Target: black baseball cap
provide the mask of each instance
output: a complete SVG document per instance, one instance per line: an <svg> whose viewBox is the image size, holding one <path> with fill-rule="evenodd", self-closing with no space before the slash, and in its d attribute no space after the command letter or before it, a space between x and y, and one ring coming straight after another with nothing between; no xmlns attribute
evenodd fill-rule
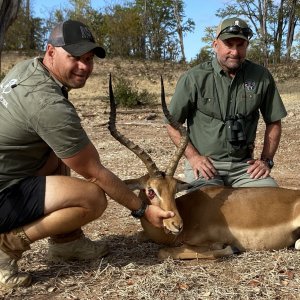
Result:
<svg viewBox="0 0 300 300"><path fill-rule="evenodd" d="M56 47L61 47L70 54L74 56L80 56L92 50L98 58L104 58L106 54L104 49L95 43L95 40L90 30L86 25L79 21L71 20L67 20L56 25L52 31L48 40L48 44L50 44Z"/></svg>

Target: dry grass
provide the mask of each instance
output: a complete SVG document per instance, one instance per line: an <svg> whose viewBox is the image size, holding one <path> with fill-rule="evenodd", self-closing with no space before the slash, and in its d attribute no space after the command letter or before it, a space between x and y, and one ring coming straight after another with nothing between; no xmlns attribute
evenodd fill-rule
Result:
<svg viewBox="0 0 300 300"><path fill-rule="evenodd" d="M32 274L34 281L31 287L8 291L0 290L0 299L32 299L36 300L47 299L142 299L146 300L171 299L291 299L300 299L300 267L299 252L292 249L260 252L252 251L237 256L215 261L197 260L189 261L157 260L156 254L160 246L150 242L140 243L137 238L137 233L141 228L139 222L130 217L128 210L109 199L109 205L103 216L85 227L86 234L93 239L101 239L110 245L111 251L107 257L91 262L75 262L56 264L48 264L46 257L47 241L43 240L35 243L20 262L20 268ZM71 99L81 115L83 124L97 148L104 164L123 179L139 176L145 173L145 167L136 157L112 138L104 125L108 119L107 84L109 71L115 76L122 73L135 80L141 88L147 88L149 92L155 92L159 104L159 74L164 75L168 99L174 89L176 81L186 67L167 64L104 60L101 64L97 64L94 75L84 89L72 92ZM298 188L300 163L298 154L300 143L299 133L300 125L300 88L298 80L291 80L279 85L289 116L284 119L282 141L275 159L276 165L272 173L282 187ZM164 167L174 149L164 129L159 105L138 110L126 110L118 115L119 129L149 152L159 167ZM257 151L261 148L263 124L259 123ZM182 160L175 175L182 175ZM146 120L150 113L158 115L154 120Z"/></svg>

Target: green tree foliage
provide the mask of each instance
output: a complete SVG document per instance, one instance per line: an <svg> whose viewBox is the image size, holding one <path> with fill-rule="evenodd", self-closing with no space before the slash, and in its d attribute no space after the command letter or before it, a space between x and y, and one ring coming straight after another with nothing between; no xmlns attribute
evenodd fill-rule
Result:
<svg viewBox="0 0 300 300"><path fill-rule="evenodd" d="M20 50L28 52L43 48L45 41L45 35L46 31L43 25L43 20L40 18L35 18L32 16L30 2L29 0L22 0L19 9L17 18L10 28L8 30L5 37L4 45L3 50Z"/></svg>
<svg viewBox="0 0 300 300"><path fill-rule="evenodd" d="M92 8L90 0L70 0L67 6L49 12L49 17L46 19L34 18L31 13L30 4L30 0L22 0L21 8L16 22L7 35L5 46L5 50L43 50L50 30L57 23L70 18L79 20L87 24L91 29L98 43L102 44L110 57L116 56L160 60L179 60L181 52L181 60L185 60L183 37L187 32L191 32L194 28L194 22L190 19L184 20L184 2L181 0L140 0L128 1L123 4L108 6L103 9L104 12L98 11ZM19 39L14 39L16 35Z"/></svg>
<svg viewBox="0 0 300 300"><path fill-rule="evenodd" d="M118 0L119 4L109 5L100 10L92 9L90 0L69 0L67 6L49 12L49 17L45 19L32 17L31 6L35 4L29 0L20 0L21 4L17 18L6 34L4 45L4 50L12 50L39 51L44 50L49 32L56 23L70 18L80 20L87 24L91 29L98 43L102 44L110 57L118 56L157 60L185 61L185 55L183 39L184 35L194 30L194 21L185 17L184 0ZM249 50L249 55L258 59L265 64L278 62L283 58L288 60L292 57L299 57L299 38L297 38L300 15L300 0L230 0L215 14L221 18L236 16L240 16L248 21L255 34ZM202 61L214 54L208 50L215 36L215 27L208 27L203 41L208 45L197 55L196 60Z"/></svg>
<svg viewBox="0 0 300 300"><path fill-rule="evenodd" d="M182 38L185 33L193 30L194 26L194 22L190 19L183 23L184 13L183 1L179 0L137 0L128 2L122 5L121 4L106 7L104 15L104 31L106 34L104 41L104 45L111 56L134 57L139 58L159 60L173 60L178 59L180 51L185 61L183 42Z"/></svg>
<svg viewBox="0 0 300 300"><path fill-rule="evenodd" d="M174 51L175 46L174 42L169 39L168 33L168 29L172 30L175 26L175 20L171 18L171 0L161 1L163 0L155 0L151 1L143 0L137 0L135 4L139 11L143 19L143 26L145 45L146 57L151 59L158 60L166 57L166 53L164 53L164 50L168 51L168 47Z"/></svg>
<svg viewBox="0 0 300 300"><path fill-rule="evenodd" d="M183 1L175 0L136 0L135 5L138 9L142 17L143 22L143 26L145 46L145 57L156 60L165 59L173 60L178 59L180 51L179 45L181 44L181 52L184 53L180 39L187 32L193 31L194 27L194 22L190 19L184 23L182 23L184 15L184 8Z"/></svg>
<svg viewBox="0 0 300 300"><path fill-rule="evenodd" d="M159 60L163 59L168 60L177 60L180 52L185 60L183 41L183 35L194 29L194 23L190 18L183 22L184 14L184 6L182 0L142 0L130 1L120 4L105 7L104 12L96 11L91 8L90 1L78 0L71 0L67 9L54 11L54 23L69 18L75 18L84 22L91 28L98 42L103 44L110 57L117 56Z"/></svg>
<svg viewBox="0 0 300 300"><path fill-rule="evenodd" d="M106 8L106 12L104 18L104 28L105 36L104 45L108 52L110 56L116 56L127 57L132 56L138 58L145 58L144 47L143 31L141 18L136 7L131 5L127 6L116 5L114 6Z"/></svg>
<svg viewBox="0 0 300 300"><path fill-rule="evenodd" d="M1 0L0 3L0 79L2 80L3 75L1 69L1 56L3 48L4 40L5 33L6 33L8 29L14 21L16 19L18 11L20 4L20 0Z"/></svg>

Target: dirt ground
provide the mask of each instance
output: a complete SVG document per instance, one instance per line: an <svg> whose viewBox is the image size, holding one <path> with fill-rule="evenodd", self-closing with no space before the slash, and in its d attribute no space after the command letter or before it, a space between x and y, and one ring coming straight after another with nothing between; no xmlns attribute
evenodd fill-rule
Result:
<svg viewBox="0 0 300 300"><path fill-rule="evenodd" d="M198 260L188 261L158 260L156 254L161 246L148 242L142 243L138 241L137 234L141 229L140 223L131 217L128 210L109 199L109 205L103 216L85 227L84 231L92 239L100 239L110 244L110 254L105 258L90 262L75 262L52 264L47 261L47 241L43 240L33 244L31 251L26 252L19 265L21 270L28 272L34 277L32 287L6 291L0 288L0 299L111 299L142 299L147 300L168 299L300 299L300 254L293 249L260 252L252 251L233 257L214 261ZM114 60L104 60L96 64L94 75L83 89L71 92L70 99L76 107L82 119L82 123L99 152L103 164L123 179L133 178L147 173L144 165L129 151L112 138L107 128L109 113L107 92L109 72L115 77L122 75L135 81L139 88L144 88L157 95L157 104L150 107L143 107L139 109L120 109L117 118L118 130L146 150L152 157L160 169L164 169L175 148L166 134L159 103L160 97L159 75L164 75L166 94L169 101L179 76L188 67L169 64ZM299 78L277 83L289 115L283 120L283 130L281 143L275 158L275 166L271 173L280 186L295 189L299 188L300 170L299 154L300 138L300 91ZM256 153L260 153L264 128L261 122L258 129ZM176 176L182 177L183 158L176 172ZM8 57L5 61L7 67L16 61Z"/></svg>

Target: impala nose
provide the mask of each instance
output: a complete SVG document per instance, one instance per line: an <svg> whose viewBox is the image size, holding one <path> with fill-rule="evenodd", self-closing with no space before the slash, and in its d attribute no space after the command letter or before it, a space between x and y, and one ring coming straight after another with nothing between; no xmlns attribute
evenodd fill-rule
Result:
<svg viewBox="0 0 300 300"><path fill-rule="evenodd" d="M181 232L183 228L182 224L178 224L174 222L171 222L173 223L164 226L164 230L166 234L170 234L177 235Z"/></svg>
<svg viewBox="0 0 300 300"><path fill-rule="evenodd" d="M182 224L177 225L177 227L174 223L174 226L178 231L179 234L181 232L183 228Z"/></svg>

